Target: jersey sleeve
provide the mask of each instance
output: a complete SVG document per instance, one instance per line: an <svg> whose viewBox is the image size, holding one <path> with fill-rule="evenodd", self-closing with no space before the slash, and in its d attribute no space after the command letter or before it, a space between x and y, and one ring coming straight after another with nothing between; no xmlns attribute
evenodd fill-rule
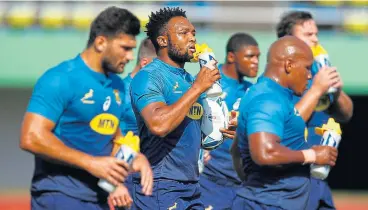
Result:
<svg viewBox="0 0 368 210"><path fill-rule="evenodd" d="M132 105L136 107L139 112L140 112L148 105L152 103L159 102L163 102L165 103L163 84L160 82L161 80L150 75L149 72L143 71L137 74L134 78L131 84L130 88L130 92Z"/></svg>
<svg viewBox="0 0 368 210"><path fill-rule="evenodd" d="M35 86L31 97L28 105L27 112L35 113L40 115L56 123L60 117L70 100L72 95L72 90L70 87L68 77L65 73L56 71L54 70L50 70L40 77Z"/></svg>
<svg viewBox="0 0 368 210"><path fill-rule="evenodd" d="M252 102L252 107L249 109L247 117L247 125L246 127L248 136L254 133L260 132L264 132L269 133L276 135L281 139L283 135L284 125L284 120L285 118L284 113L284 109L281 103L275 98L271 96L272 97L263 97L259 99Z"/></svg>

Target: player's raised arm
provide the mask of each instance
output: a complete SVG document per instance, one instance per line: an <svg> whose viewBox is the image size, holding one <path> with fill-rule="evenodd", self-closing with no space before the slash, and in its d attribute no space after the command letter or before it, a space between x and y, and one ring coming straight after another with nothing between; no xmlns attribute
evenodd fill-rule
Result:
<svg viewBox="0 0 368 210"><path fill-rule="evenodd" d="M319 70L317 74L315 76L311 87L303 96L300 100L295 106L296 108L299 112L304 121L308 121L315 109L321 97L327 92L330 87L334 87L337 85L339 85L340 79L335 67L328 67L326 66Z"/></svg>
<svg viewBox="0 0 368 210"><path fill-rule="evenodd" d="M341 84L337 91L335 95L335 98L337 98L337 101L336 102L331 104L331 105L327 111L329 113L336 119L341 122L347 122L352 118L353 114L353 103L351 99L345 92L341 90L342 85L342 81Z"/></svg>
<svg viewBox="0 0 368 210"><path fill-rule="evenodd" d="M210 87L216 81L220 78L220 75L218 69L212 70L206 67L203 67L197 76L192 86L178 101L171 105L167 105L163 99L163 96L165 89L173 87L164 87L156 80L158 79L149 78L149 74L145 72L138 74L134 79L132 83L131 92L134 102L139 109L144 120L150 131L155 135L162 137L164 137L177 127L183 120L187 114L190 108L198 99L200 95ZM135 97L140 96L142 97Z"/></svg>

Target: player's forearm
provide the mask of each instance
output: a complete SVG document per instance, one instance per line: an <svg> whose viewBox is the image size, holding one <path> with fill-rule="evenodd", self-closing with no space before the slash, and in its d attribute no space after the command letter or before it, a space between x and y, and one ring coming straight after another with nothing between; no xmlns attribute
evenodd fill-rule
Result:
<svg viewBox="0 0 368 210"><path fill-rule="evenodd" d="M342 91L341 91L337 97L337 101L330 106L329 112L335 119L341 122L347 122L352 118L353 112L353 103L349 96L347 95Z"/></svg>
<svg viewBox="0 0 368 210"><path fill-rule="evenodd" d="M67 146L55 136L52 132L48 131L42 131L40 132L30 132L24 135L22 134L20 147L25 150L30 152L36 155L57 163L69 165L80 168L85 169L89 166L92 158L93 157L87 154L71 148Z"/></svg>
<svg viewBox="0 0 368 210"><path fill-rule="evenodd" d="M231 152L233 162L233 166L239 178L243 181L245 180L245 175L243 170L241 157L240 154L239 147L237 146L237 142L236 138L235 138L233 143L230 149L230 154Z"/></svg>
<svg viewBox="0 0 368 210"><path fill-rule="evenodd" d="M316 89L312 87L312 88L306 92L302 98L300 100L295 106L295 107L298 111L300 115L303 119L304 121L308 121L315 109L322 95L320 91Z"/></svg>
<svg viewBox="0 0 368 210"><path fill-rule="evenodd" d="M177 102L169 106L160 107L159 109L155 110L155 116L153 119L152 127L151 131L156 135L163 137L171 132L178 127L181 122L183 121L192 105L197 101L201 93L199 89L191 87Z"/></svg>

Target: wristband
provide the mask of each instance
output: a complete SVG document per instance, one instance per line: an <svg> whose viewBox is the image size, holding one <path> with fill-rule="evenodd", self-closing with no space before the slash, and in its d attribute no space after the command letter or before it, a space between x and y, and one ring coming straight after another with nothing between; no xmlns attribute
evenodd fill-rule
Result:
<svg viewBox="0 0 368 210"><path fill-rule="evenodd" d="M307 150L303 150L301 151L304 157L304 160L303 165L306 164L315 163L316 159L316 154L314 150L313 149L309 149Z"/></svg>

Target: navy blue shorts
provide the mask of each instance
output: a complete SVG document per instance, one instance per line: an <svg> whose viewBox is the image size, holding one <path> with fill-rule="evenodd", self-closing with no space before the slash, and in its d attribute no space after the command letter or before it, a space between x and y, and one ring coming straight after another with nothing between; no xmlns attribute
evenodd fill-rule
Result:
<svg viewBox="0 0 368 210"><path fill-rule="evenodd" d="M134 184L133 203L132 209L143 210L168 210L166 209L173 210L204 210L204 206L200 199L200 190L199 183L195 182L182 182L171 180L160 180L154 181L152 196L146 196L141 192L142 188L140 184L134 180L133 182Z"/></svg>
<svg viewBox="0 0 368 210"><path fill-rule="evenodd" d="M213 181L208 179L207 177L201 176L199 181L201 189L201 199L206 209L212 209L217 210L215 209L224 210L228 210L232 209L232 207L234 200L236 196L236 192L239 188L239 186L233 184L233 183L226 185L225 183L223 184L216 183Z"/></svg>
<svg viewBox="0 0 368 210"><path fill-rule="evenodd" d="M336 209L334 205L332 194L330 189L326 181L321 180L313 178L311 178L311 187L310 196L308 200L308 208L306 209L321 210L327 210Z"/></svg>
<svg viewBox="0 0 368 210"><path fill-rule="evenodd" d="M66 210L70 209L70 210L74 209L83 210L109 210L109 206L106 202L102 203L98 203L85 201L82 201L76 198L74 198L58 192L50 192L46 193L42 193L38 195L32 195L31 202L31 209L34 210Z"/></svg>
<svg viewBox="0 0 368 210"><path fill-rule="evenodd" d="M125 181L124 184L125 186L128 190L131 196L132 196L133 192L134 185L133 184L133 176L131 175L129 175Z"/></svg>
<svg viewBox="0 0 368 210"><path fill-rule="evenodd" d="M241 197L237 195L235 199L233 204L232 209L237 210L282 210L281 208L273 206L262 204L256 202L251 200L249 200L243 197Z"/></svg>

